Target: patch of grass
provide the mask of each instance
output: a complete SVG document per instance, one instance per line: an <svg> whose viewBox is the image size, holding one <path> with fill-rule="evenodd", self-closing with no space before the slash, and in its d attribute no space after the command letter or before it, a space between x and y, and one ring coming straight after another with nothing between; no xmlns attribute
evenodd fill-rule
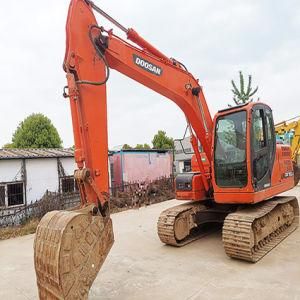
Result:
<svg viewBox="0 0 300 300"><path fill-rule="evenodd" d="M0 228L0 240L3 240L12 238L26 235L35 233L39 220L37 219L31 219L22 225L10 227Z"/></svg>

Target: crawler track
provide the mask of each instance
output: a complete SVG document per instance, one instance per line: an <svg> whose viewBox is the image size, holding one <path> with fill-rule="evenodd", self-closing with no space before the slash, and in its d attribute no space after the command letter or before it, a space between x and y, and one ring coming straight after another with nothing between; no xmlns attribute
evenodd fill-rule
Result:
<svg viewBox="0 0 300 300"><path fill-rule="evenodd" d="M274 197L273 199L251 207L246 208L230 214L226 218L223 227L223 243L226 254L230 257L236 258L252 262L257 262L290 234L298 227L299 219L299 211L298 202L295 197Z"/></svg>
<svg viewBox="0 0 300 300"><path fill-rule="evenodd" d="M198 202L191 202L172 207L166 210L161 213L157 223L158 235L161 241L166 244L179 247L183 246L191 242L219 229L207 223L223 223L224 218L229 212L229 211L217 209Z"/></svg>

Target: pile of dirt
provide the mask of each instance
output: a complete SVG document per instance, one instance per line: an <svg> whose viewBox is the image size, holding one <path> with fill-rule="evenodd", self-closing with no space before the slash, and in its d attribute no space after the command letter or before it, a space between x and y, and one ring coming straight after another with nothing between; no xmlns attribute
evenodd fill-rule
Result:
<svg viewBox="0 0 300 300"><path fill-rule="evenodd" d="M126 184L125 187L119 189L115 191L111 197L110 206L111 204L111 212L116 212L132 208L138 208L142 206L145 206L176 198L175 197L174 186L173 181L169 178L161 178L149 183L142 182L138 183Z"/></svg>

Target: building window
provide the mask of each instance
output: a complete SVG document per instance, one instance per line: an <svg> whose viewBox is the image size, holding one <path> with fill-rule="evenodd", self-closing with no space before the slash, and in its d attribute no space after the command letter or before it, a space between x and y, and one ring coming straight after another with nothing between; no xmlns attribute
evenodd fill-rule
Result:
<svg viewBox="0 0 300 300"><path fill-rule="evenodd" d="M12 184L7 184L7 190L8 206L20 205L24 203L23 190L23 183L16 183Z"/></svg>
<svg viewBox="0 0 300 300"><path fill-rule="evenodd" d="M0 207L6 206L5 205L5 187L6 186L2 185L0 187Z"/></svg>
<svg viewBox="0 0 300 300"><path fill-rule="evenodd" d="M191 172L192 171L191 168L191 160L186 160L185 159L184 164L183 172Z"/></svg>
<svg viewBox="0 0 300 300"><path fill-rule="evenodd" d="M9 183L1 184L0 187L0 207L6 206L10 207L11 206L23 205L24 203L24 186L23 182L18 182L14 183Z"/></svg>
<svg viewBox="0 0 300 300"><path fill-rule="evenodd" d="M78 191L78 187L77 183L74 178L74 176L67 176L60 178L61 188L61 192L64 193L71 193L76 192Z"/></svg>

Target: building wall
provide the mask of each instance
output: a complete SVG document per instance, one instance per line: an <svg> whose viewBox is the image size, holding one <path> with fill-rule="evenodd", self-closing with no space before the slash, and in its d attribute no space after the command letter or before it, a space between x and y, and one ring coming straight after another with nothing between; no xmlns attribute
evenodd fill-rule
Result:
<svg viewBox="0 0 300 300"><path fill-rule="evenodd" d="M151 181L161 177L165 176L169 177L172 173L172 153L142 152L144 151L138 152L139 151L131 152L122 152L115 153L110 157L113 182L113 186L117 186L122 184L124 182L136 182Z"/></svg>
<svg viewBox="0 0 300 300"><path fill-rule="evenodd" d="M21 181L22 179L22 174L21 170L22 166L22 160L20 159L12 159L10 160L0 160L0 182L6 182Z"/></svg>
<svg viewBox="0 0 300 300"><path fill-rule="evenodd" d="M8 183L23 182L24 188L23 192L24 194L24 204L33 202L42 198L46 191L57 192L60 188L60 177L57 158L35 158L33 159L14 159L0 160L0 186ZM73 157L62 157L60 160L65 176L73 176L76 165ZM25 176L22 177L22 172ZM26 184L25 181L25 177L26 175ZM22 171L22 165L24 166Z"/></svg>
<svg viewBox="0 0 300 300"><path fill-rule="evenodd" d="M2 208L8 206L13 207L24 204L26 199L25 198L24 172L22 166L22 159L16 160L0 160L0 207Z"/></svg>
<svg viewBox="0 0 300 300"><path fill-rule="evenodd" d="M57 162L56 158L41 158L37 159L30 159L26 160L27 187L26 191L27 197L27 203L41 199L41 198L47 190L52 191L57 191L59 184L58 177Z"/></svg>
<svg viewBox="0 0 300 300"><path fill-rule="evenodd" d="M177 161L176 170L176 172L181 173L185 172L184 171L184 161Z"/></svg>
<svg viewBox="0 0 300 300"><path fill-rule="evenodd" d="M169 177L172 172L172 161L170 153L157 153L153 152L143 153L133 153L129 152L124 154L123 165L123 182L146 181L150 181L165 176Z"/></svg>
<svg viewBox="0 0 300 300"><path fill-rule="evenodd" d="M73 176L74 174L74 170L77 169L77 166L73 157L62 157L64 158L60 158L60 160L64 169L66 177L67 176Z"/></svg>
<svg viewBox="0 0 300 300"><path fill-rule="evenodd" d="M111 182L111 186L120 186L122 183L122 160L121 162L122 156L122 151L120 154L120 152L118 153L114 153L113 155L109 156L110 166Z"/></svg>

